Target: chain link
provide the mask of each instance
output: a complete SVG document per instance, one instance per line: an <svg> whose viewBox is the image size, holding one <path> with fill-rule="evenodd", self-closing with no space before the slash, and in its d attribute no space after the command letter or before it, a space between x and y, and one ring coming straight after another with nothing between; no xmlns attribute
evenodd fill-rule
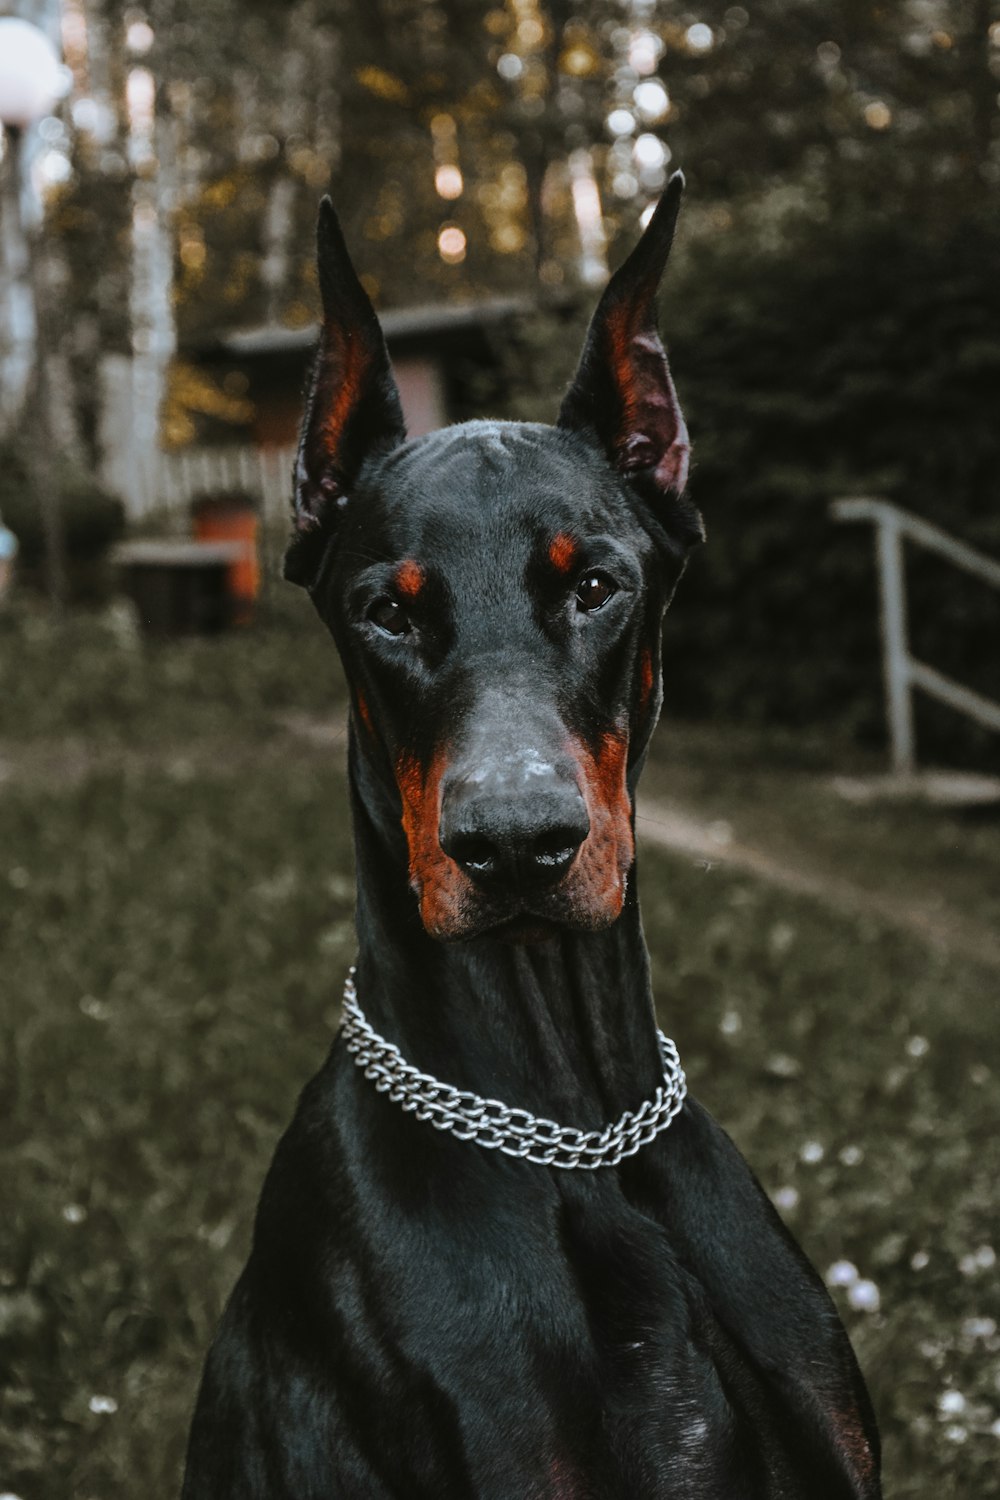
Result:
<svg viewBox="0 0 1000 1500"><path fill-rule="evenodd" d="M591 1170L617 1164L631 1156L669 1126L681 1108L686 1095L686 1080L675 1043L657 1031L665 1082L635 1111L628 1111L602 1131L584 1131L535 1116L529 1112L446 1084L408 1064L396 1046L375 1032L358 1004L353 965L345 981L342 1030L347 1050L375 1088L416 1118L456 1137L538 1165Z"/></svg>

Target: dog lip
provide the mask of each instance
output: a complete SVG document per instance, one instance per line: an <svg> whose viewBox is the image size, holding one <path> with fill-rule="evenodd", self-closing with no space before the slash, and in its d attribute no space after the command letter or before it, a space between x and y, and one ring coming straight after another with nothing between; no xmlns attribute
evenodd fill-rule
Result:
<svg viewBox="0 0 1000 1500"><path fill-rule="evenodd" d="M489 939L512 944L541 942L553 940L562 932L570 930L572 924L538 914L526 909L519 909L502 917L488 916L483 920L471 922L466 929L447 934L445 941L452 943Z"/></svg>
<svg viewBox="0 0 1000 1500"><path fill-rule="evenodd" d="M561 923L525 914L522 917L511 919L490 930L486 935L512 945L523 944L531 944L554 941L565 928Z"/></svg>
<svg viewBox="0 0 1000 1500"><path fill-rule="evenodd" d="M467 909L452 929L432 934L447 942L460 942L493 937L512 942L554 937L560 933L591 931L608 925L618 914L608 920L578 910L561 898L563 885L562 881L534 899L524 895L507 902L494 901L478 903ZM525 939L514 935L522 931L533 935Z"/></svg>

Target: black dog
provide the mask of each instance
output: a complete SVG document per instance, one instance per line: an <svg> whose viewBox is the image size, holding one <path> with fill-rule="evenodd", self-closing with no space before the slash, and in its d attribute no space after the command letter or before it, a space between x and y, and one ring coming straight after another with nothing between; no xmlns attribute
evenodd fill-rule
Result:
<svg viewBox="0 0 1000 1500"><path fill-rule="evenodd" d="M878 1438L866 1391L830 1298L727 1137L683 1092L683 1075L657 1035L636 892L632 816L636 783L660 704L660 621L701 523L684 498L688 440L656 328L655 294L670 246L682 183L674 177L642 240L603 294L556 427L473 421L408 443L383 338L327 200L321 210L318 250L325 319L296 470L295 531L285 573L308 588L339 649L352 687L350 781L357 850L357 1002L278 1150L262 1195L251 1257L230 1301L207 1365L190 1443L184 1500L843 1500L880 1495Z"/></svg>

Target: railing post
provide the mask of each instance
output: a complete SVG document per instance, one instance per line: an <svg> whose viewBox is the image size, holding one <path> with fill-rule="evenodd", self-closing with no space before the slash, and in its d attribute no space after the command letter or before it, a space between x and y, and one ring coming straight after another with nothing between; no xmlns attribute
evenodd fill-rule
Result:
<svg viewBox="0 0 1000 1500"><path fill-rule="evenodd" d="M879 575L883 644L883 666L886 688L887 718L894 772L901 776L911 776L915 769L915 741L908 650L903 541L898 516L886 508L879 513L876 529L876 547Z"/></svg>
<svg viewBox="0 0 1000 1500"><path fill-rule="evenodd" d="M833 500L830 511L837 521L864 521L874 523L880 596L883 658L888 728L894 773L905 778L915 773L915 737L911 694L917 688L988 729L1000 732L1000 703L958 683L912 656L908 648L903 543L909 539L1000 592L1000 563L909 512L878 498L859 496Z"/></svg>

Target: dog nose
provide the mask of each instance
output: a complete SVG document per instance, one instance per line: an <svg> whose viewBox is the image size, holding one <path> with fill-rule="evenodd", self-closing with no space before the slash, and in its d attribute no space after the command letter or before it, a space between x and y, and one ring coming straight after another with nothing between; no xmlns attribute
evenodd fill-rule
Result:
<svg viewBox="0 0 1000 1500"><path fill-rule="evenodd" d="M480 786L457 785L443 797L439 840L444 851L482 888L542 888L554 884L566 873L591 827L584 802L575 784L534 790L514 798Z"/></svg>

